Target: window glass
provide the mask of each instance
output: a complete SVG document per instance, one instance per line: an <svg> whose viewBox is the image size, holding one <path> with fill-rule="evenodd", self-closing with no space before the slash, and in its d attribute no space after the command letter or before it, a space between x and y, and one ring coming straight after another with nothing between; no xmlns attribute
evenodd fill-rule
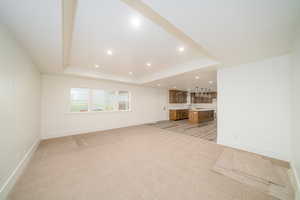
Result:
<svg viewBox="0 0 300 200"><path fill-rule="evenodd" d="M86 112L88 111L89 97L89 89L83 88L72 88L71 91L71 112Z"/></svg>
<svg viewBox="0 0 300 200"><path fill-rule="evenodd" d="M113 111L114 109L115 96L115 92L113 91L96 90L92 90L91 103L92 103L91 108L92 111Z"/></svg>
<svg viewBox="0 0 300 200"><path fill-rule="evenodd" d="M71 88L70 94L71 94L71 103L70 110L72 112L77 112L100 111L128 111L130 108L130 99L129 92L127 91L108 91L96 89L80 88Z"/></svg>
<svg viewBox="0 0 300 200"><path fill-rule="evenodd" d="M127 91L119 91L118 96L118 109L122 111L127 110L129 110L129 92Z"/></svg>

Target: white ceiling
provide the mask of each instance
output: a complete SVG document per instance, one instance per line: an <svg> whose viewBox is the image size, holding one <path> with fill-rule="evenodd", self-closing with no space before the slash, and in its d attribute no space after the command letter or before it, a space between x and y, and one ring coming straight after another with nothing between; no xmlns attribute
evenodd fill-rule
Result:
<svg viewBox="0 0 300 200"><path fill-rule="evenodd" d="M112 74L118 76L123 76L129 78L139 78L149 75L149 73L155 73L194 60L199 59L199 54L186 46L180 41L146 18L119 0L102 1L96 0L86 0L78 2L74 27L70 66L81 67L86 69L93 68L96 63L101 67L93 70L99 73ZM129 22L133 18L137 18L141 20L141 27L135 27ZM176 51L178 46L185 46L186 51L182 52ZM113 50L113 55L109 56L105 53L109 49ZM145 64L148 62L152 63L150 67ZM133 72L133 75L129 75L129 72ZM101 12L98 11L101 7Z"/></svg>
<svg viewBox="0 0 300 200"><path fill-rule="evenodd" d="M240 64L286 53L290 51L294 37L295 31L300 22L300 0L228 0L224 1L216 0L192 0L186 1L176 0L77 0L74 21L74 30L70 32L71 46L69 53L69 66L63 66L63 46L66 41L62 38L63 30L62 0L28 0L24 1L14 0L0 0L0 22L6 24L28 53L43 73L63 73L74 74L82 76L155 86L159 82L162 86L171 87L176 84L178 88L186 89L190 87L195 87L202 80L194 81L195 72L201 73L208 78L203 78L201 85L205 85L215 72L203 72L204 67L209 67L215 70L217 65L228 66ZM129 22L133 17L137 17L141 23L139 27L135 27ZM208 55L197 51L202 48L215 59L202 55ZM201 48L196 49L188 45L187 40L197 45ZM185 52L176 51L179 46L185 46ZM114 51L112 56L105 54L108 49ZM151 63L151 68L146 66L147 61ZM93 68L95 64L99 65L98 69ZM175 33L170 32L170 27ZM152 11L152 17L148 16ZM132 76L128 72L133 72Z"/></svg>
<svg viewBox="0 0 300 200"><path fill-rule="evenodd" d="M217 74L215 66L210 68L205 68L183 73L181 74L166 78L150 82L143 84L146 86L163 88L170 89L176 89L188 91L194 91L195 87L204 88L210 88L215 91L217 88Z"/></svg>
<svg viewBox="0 0 300 200"><path fill-rule="evenodd" d="M44 72L49 73L58 73L63 70L62 63L62 36L61 7L60 1L48 0L44 0L40 1L36 0L27 0L23 1L17 0L0 0L0 22L6 25L14 35L16 39L20 42L24 49L26 49L36 65Z"/></svg>
<svg viewBox="0 0 300 200"><path fill-rule="evenodd" d="M226 65L241 64L272 56L281 55L290 51L295 35L295 31L300 22L300 0L228 0L224 1L220 0L193 0L187 1L161 0L142 0L147 4L180 29L204 47L209 52L215 56L219 61Z"/></svg>

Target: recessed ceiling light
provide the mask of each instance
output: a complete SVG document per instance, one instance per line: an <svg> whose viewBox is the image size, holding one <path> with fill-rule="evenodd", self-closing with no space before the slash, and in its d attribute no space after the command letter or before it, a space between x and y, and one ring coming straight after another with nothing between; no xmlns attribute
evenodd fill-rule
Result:
<svg viewBox="0 0 300 200"><path fill-rule="evenodd" d="M112 50L107 50L107 55L112 55L113 54Z"/></svg>
<svg viewBox="0 0 300 200"><path fill-rule="evenodd" d="M209 84L213 84L213 81L209 81Z"/></svg>
<svg viewBox="0 0 300 200"><path fill-rule="evenodd" d="M157 84L157 86L161 86L161 84Z"/></svg>
<svg viewBox="0 0 300 200"><path fill-rule="evenodd" d="M133 72L129 72L129 75L133 75Z"/></svg>
<svg viewBox="0 0 300 200"><path fill-rule="evenodd" d="M95 63L95 68L99 68L100 66L96 64Z"/></svg>
<svg viewBox="0 0 300 200"><path fill-rule="evenodd" d="M145 64L149 67L151 66L151 63L149 62Z"/></svg>
<svg viewBox="0 0 300 200"><path fill-rule="evenodd" d="M141 19L137 17L132 17L130 21L131 25L135 27L139 27L141 24Z"/></svg>
<svg viewBox="0 0 300 200"><path fill-rule="evenodd" d="M200 77L199 76L195 76L195 79L200 79Z"/></svg>
<svg viewBox="0 0 300 200"><path fill-rule="evenodd" d="M177 50L180 52L183 52L185 49L182 45L180 48L179 46Z"/></svg>

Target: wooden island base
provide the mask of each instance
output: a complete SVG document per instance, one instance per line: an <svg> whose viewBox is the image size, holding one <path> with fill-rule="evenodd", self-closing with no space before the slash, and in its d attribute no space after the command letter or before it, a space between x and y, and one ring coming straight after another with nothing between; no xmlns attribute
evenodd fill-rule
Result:
<svg viewBox="0 0 300 200"><path fill-rule="evenodd" d="M203 122L210 121L214 120L214 110L207 110L201 111L189 110L189 122L192 123L199 123Z"/></svg>

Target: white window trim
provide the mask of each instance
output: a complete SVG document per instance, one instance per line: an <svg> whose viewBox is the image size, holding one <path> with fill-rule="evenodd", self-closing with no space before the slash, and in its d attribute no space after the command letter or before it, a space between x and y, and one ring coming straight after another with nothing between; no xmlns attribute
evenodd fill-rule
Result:
<svg viewBox="0 0 300 200"><path fill-rule="evenodd" d="M73 87L69 89L69 103L68 110L66 114L93 114L108 113L125 112L131 112L131 92L127 90L108 90L96 88L77 87L76 87ZM129 106L128 104L129 108L128 110L119 110L118 107L118 101L115 101L114 106L114 110L110 111L93 111L91 110L92 100L92 90L98 90L111 91L115 91L115 95L118 96L120 91L126 91L128 92ZM87 89L89 90L88 95L88 111L82 112L71 112L71 107L72 97L70 92L72 88L76 88Z"/></svg>
<svg viewBox="0 0 300 200"><path fill-rule="evenodd" d="M129 103L128 106L128 110L117 110L119 111L126 112L127 111L131 111L131 92L126 90L120 90L116 91L116 93L118 96L120 91L124 91L128 92L128 99ZM118 103L117 101L117 105L118 107Z"/></svg>

